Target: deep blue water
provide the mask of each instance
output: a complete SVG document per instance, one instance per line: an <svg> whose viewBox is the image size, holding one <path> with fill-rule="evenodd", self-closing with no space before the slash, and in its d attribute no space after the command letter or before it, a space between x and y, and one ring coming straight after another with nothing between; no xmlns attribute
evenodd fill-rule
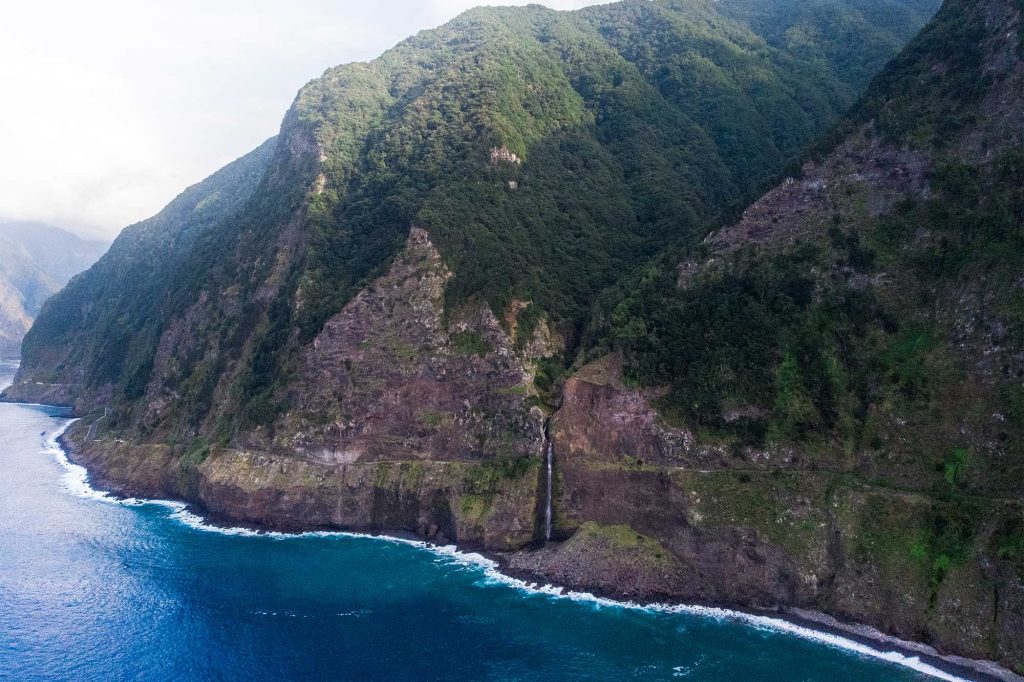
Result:
<svg viewBox="0 0 1024 682"><path fill-rule="evenodd" d="M530 592L499 580L484 564L407 543L343 535L289 537L227 534L194 527L177 507L152 504L130 506L83 495L49 441L66 422L54 408L0 404L0 678L23 680L203 679L248 680L317 679L617 680L632 679L753 680L898 680L927 679L908 667L732 619L633 609Z"/></svg>

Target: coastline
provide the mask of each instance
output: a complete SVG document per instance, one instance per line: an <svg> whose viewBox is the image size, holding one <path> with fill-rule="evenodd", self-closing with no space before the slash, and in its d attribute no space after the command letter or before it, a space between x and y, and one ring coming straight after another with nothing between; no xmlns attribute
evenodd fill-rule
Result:
<svg viewBox="0 0 1024 682"><path fill-rule="evenodd" d="M566 597L582 594L594 599L628 608L640 608L663 612L687 612L714 618L740 620L750 626L784 632L863 655L883 659L939 679L1014 682L1024 681L1023 677L993 661L973 659L939 652L929 645L892 636L868 625L845 623L823 612L791 607L759 610L732 604L704 604L651 601L638 603L624 599L613 591L598 590L594 593L577 593L570 588L546 585L534 588L546 592L552 589L563 591ZM536 576L528 572L511 569L499 555L495 560L501 572L513 581L537 586Z"/></svg>
<svg viewBox="0 0 1024 682"><path fill-rule="evenodd" d="M412 545L479 569L487 580L529 593L596 604L603 607L637 609L663 613L685 613L699 617L739 621L750 627L788 634L860 655L887 661L937 679L1024 682L1023 677L993 661L979 660L941 653L929 645L897 638L867 625L845 623L822 612L786 607L768 610L749 609L729 604L700 604L669 601L633 601L612 590L575 591L571 585L552 585L536 573L511 568L508 554L484 551L464 544L440 545L411 534L398 532L370 533L331 528L293 529L270 528L218 518L197 503L173 499L158 499L136 494L123 485L113 485L110 492L95 487L91 481L105 487L102 473L93 471L75 458L74 451L65 437L65 431L77 420L72 418L50 438L46 449L66 471L62 482L70 493L99 501L134 506L152 504L172 509L170 517L198 530L234 535L279 537L342 536L371 538Z"/></svg>

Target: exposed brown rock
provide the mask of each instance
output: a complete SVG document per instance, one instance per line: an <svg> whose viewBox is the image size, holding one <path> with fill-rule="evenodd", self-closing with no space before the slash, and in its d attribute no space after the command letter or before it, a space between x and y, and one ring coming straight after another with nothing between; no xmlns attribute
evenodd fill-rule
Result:
<svg viewBox="0 0 1024 682"><path fill-rule="evenodd" d="M515 469L484 462L371 462L345 465L303 461L293 457L217 448L198 464L189 464L182 456L182 449L158 444L131 444L111 438L88 440L89 428L80 422L63 438L75 461L89 467L95 486L126 496L183 499L199 505L217 521L287 531L334 529L373 533L409 532L440 543L457 542L465 546L495 549L517 549L535 539L533 513L536 503L537 461Z"/></svg>
<svg viewBox="0 0 1024 682"><path fill-rule="evenodd" d="M522 162L518 155L517 155L504 146L500 147L492 148L490 154L490 163L495 166L499 163L509 163L518 165Z"/></svg>
<svg viewBox="0 0 1024 682"><path fill-rule="evenodd" d="M841 145L821 163L805 165L802 179L788 178L780 185L767 193L745 211L740 221L709 236L705 241L715 254L724 254L740 248L763 247L779 248L802 240L823 238L828 225L837 221L856 226L860 217L876 217L886 212L899 200L927 194L926 173L929 167L929 157L922 152L895 148L871 133L870 127L866 127ZM680 274L693 273L696 263L682 265Z"/></svg>
<svg viewBox="0 0 1024 682"><path fill-rule="evenodd" d="M260 445L326 463L390 460L478 460L496 457L539 457L543 449L543 415L523 400L531 390L525 363L486 305L476 304L444 319L444 286L451 275L425 231L413 228L406 249L395 260L388 273L358 294L340 313L330 319L302 357L299 376L290 393L291 409L274 429L274 442Z"/></svg>

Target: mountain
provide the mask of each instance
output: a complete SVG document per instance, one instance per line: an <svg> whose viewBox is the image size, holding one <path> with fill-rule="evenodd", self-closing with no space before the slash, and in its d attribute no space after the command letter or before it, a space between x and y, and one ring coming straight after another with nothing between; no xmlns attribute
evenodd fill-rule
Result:
<svg viewBox="0 0 1024 682"><path fill-rule="evenodd" d="M107 247L105 242L85 240L62 229L35 222L0 222L0 357L18 356L21 341L46 298L57 292L72 276L87 268L100 257Z"/></svg>
<svg viewBox="0 0 1024 682"><path fill-rule="evenodd" d="M850 104L852 85L834 75L843 69L826 55L809 66L717 11L716 2L684 2L629 2L565 14L539 8L472 10L440 29L420 33L370 63L339 66L302 89L267 154L268 171L211 179L192 189L197 194L217 194L238 211L175 249L173 266L139 266L127 246L137 239L146 258L164 260L165 248L140 227L128 228L104 264L59 297L26 341L24 375L46 383L82 386L92 394L133 407L129 420L139 424L138 400L151 384L161 339L185 316L204 326L201 344L178 359L167 388L177 405L164 410L174 424L149 414L145 428L207 432L219 420L224 433L267 423L285 410L286 374L294 374L302 349L367 283L386 272L414 224L425 228L455 275L445 286L446 311L484 301L500 320L515 307L527 333L542 316L571 348L588 315L595 294L667 244L697 240L730 207L739 205ZM181 218L164 212L154 220L173 225ZM916 4L886 0L881 6L900 7Z"/></svg>
<svg viewBox="0 0 1024 682"><path fill-rule="evenodd" d="M549 427L563 466L562 506L595 521L628 523L682 556L695 542L684 529L741 533L717 558L688 559L686 569L709 573L711 585L695 596L732 601L739 590L755 601L806 605L969 656L998 659L1024 670L1024 392L1024 260L1024 75L1020 3L949 0L923 31L887 66L836 129L817 142L793 175L748 207L736 223L714 231L695 249L666 252L601 297L594 310L583 367L565 383L563 403ZM576 557L551 558L551 566L579 564Z"/></svg>
<svg viewBox="0 0 1024 682"><path fill-rule="evenodd" d="M1024 536L1021 383L1021 10L1016 0L949 0L896 57L910 21L926 21L930 5L919 2L661 2L617 3L564 14L537 7L472 10L439 29L418 34L371 62L333 68L301 90L275 139L184 193L157 217L126 229L99 263L48 302L25 340L22 367L6 397L70 403L83 418L68 431L68 445L102 485L124 494L187 498L220 518L285 529L336 528L375 532L403 531L499 553L508 570L608 595L817 610L962 654L1024 667Z"/></svg>

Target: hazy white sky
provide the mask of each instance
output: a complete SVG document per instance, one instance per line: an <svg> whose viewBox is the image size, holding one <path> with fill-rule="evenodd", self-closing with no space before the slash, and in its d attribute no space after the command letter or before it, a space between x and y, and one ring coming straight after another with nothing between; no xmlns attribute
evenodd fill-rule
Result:
<svg viewBox="0 0 1024 682"><path fill-rule="evenodd" d="M154 214L180 191L274 135L298 88L332 65L368 60L407 36L444 22L466 9L481 4L527 4L525 0L379 0L372 2L341 0L0 0L0 218L43 220L92 236L109 238L126 225ZM563 10L596 4L596 0L543 0L542 4Z"/></svg>

